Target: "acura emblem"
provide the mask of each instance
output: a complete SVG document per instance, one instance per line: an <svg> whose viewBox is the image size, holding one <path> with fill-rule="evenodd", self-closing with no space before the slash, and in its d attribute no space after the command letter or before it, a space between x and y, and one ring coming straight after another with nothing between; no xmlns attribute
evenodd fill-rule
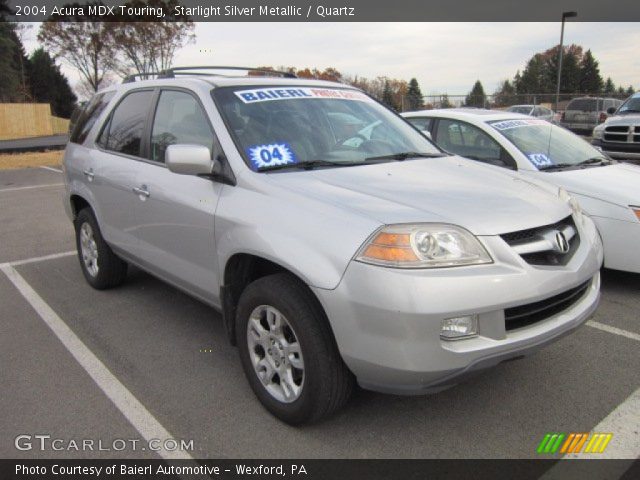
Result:
<svg viewBox="0 0 640 480"><path fill-rule="evenodd" d="M558 251L564 254L565 254L569 251L570 247L568 242L565 236L562 232L557 232L555 236L556 244Z"/></svg>

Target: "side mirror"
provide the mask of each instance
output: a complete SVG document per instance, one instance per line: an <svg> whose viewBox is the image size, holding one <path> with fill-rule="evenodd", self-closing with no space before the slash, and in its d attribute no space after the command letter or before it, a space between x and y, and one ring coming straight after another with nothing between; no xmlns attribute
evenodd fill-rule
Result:
<svg viewBox="0 0 640 480"><path fill-rule="evenodd" d="M609 107L606 112L607 112L608 115L613 115L616 111L617 110L616 107Z"/></svg>
<svg viewBox="0 0 640 480"><path fill-rule="evenodd" d="M423 134L424 135L430 140L432 140L432 137L430 131L426 130L421 130L421 131Z"/></svg>
<svg viewBox="0 0 640 480"><path fill-rule="evenodd" d="M210 174L214 172L217 162L211 159L211 153L209 148L200 145L182 144L171 145L166 149L165 158L165 163L170 171L177 174L192 175Z"/></svg>

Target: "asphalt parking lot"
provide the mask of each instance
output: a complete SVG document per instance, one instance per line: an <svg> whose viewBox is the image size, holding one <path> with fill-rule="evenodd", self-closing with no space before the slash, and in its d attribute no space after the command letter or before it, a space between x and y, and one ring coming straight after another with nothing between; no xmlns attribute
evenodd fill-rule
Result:
<svg viewBox="0 0 640 480"><path fill-rule="evenodd" d="M243 376L236 349L228 345L218 313L143 272L132 269L124 287L108 291L94 291L83 279L74 250L73 229L62 208L62 175L58 171L39 168L0 172L0 383L3 389L0 398L0 458L145 458L159 453L132 449L93 451L16 450L14 439L20 435L50 434L52 438L101 440L110 447L115 439L137 439L167 435L176 439L193 440L193 458L535 458L537 445L547 432L610 432L614 434L605 455L635 458L640 454L640 275L604 271L602 304L590 323L533 356L505 364L443 393L422 397L401 397L358 391L346 409L322 424L296 428L279 423L260 406Z"/></svg>

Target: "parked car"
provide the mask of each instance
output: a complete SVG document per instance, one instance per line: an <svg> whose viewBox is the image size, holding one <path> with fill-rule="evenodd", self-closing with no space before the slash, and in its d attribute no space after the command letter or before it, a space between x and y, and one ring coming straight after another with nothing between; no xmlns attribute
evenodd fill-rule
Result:
<svg viewBox="0 0 640 480"><path fill-rule="evenodd" d="M608 112L609 116L606 121L593 129L593 137L592 144L600 149L613 158L640 161L640 93L636 93L627 99L617 110L612 106Z"/></svg>
<svg viewBox="0 0 640 480"><path fill-rule="evenodd" d="M514 105L507 108L506 111L514 113L522 114L538 118L552 122L554 121L555 113L550 109L546 107L537 105Z"/></svg>
<svg viewBox="0 0 640 480"><path fill-rule="evenodd" d="M516 114L484 110L449 109L406 113L409 122L421 121L425 118L430 119L430 133L435 142L446 150L479 161L516 171L524 178L543 180L562 187L571 193L596 223L604 243L604 265L608 268L640 273L640 253L636 247L640 242L640 167L613 161L580 137L564 129L544 121Z"/></svg>
<svg viewBox="0 0 640 480"><path fill-rule="evenodd" d="M622 104L622 101L614 98L588 97L580 97L571 100L568 104L565 110L561 115L560 124L570 130L583 133L586 132L591 133L594 127L606 120L609 111L614 110Z"/></svg>
<svg viewBox="0 0 640 480"><path fill-rule="evenodd" d="M404 394L428 393L452 386L468 374L529 353L578 327L595 311L599 298L602 247L594 225L565 191L443 152L397 115L358 90L338 83L282 77L206 75L202 67L189 76L189 69L171 70L159 78L110 87L97 93L78 122L64 156L66 187L65 207L74 224L80 265L88 284L99 289L114 287L125 281L128 263L135 265L220 310L230 341L238 345L242 366L255 395L274 416L293 424L321 419L347 402L355 381L367 389Z"/></svg>

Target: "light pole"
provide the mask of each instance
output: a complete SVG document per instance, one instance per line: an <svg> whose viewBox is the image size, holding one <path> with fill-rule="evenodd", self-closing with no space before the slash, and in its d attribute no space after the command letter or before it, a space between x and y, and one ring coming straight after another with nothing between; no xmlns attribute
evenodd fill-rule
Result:
<svg viewBox="0 0 640 480"><path fill-rule="evenodd" d="M563 12L562 15L561 34L560 41L559 54L558 65L557 86L555 107L556 113L558 110L560 91L561 76L563 53L563 41L565 20L568 18L572 18L577 16L577 12L573 11L569 11L567 12Z"/></svg>

